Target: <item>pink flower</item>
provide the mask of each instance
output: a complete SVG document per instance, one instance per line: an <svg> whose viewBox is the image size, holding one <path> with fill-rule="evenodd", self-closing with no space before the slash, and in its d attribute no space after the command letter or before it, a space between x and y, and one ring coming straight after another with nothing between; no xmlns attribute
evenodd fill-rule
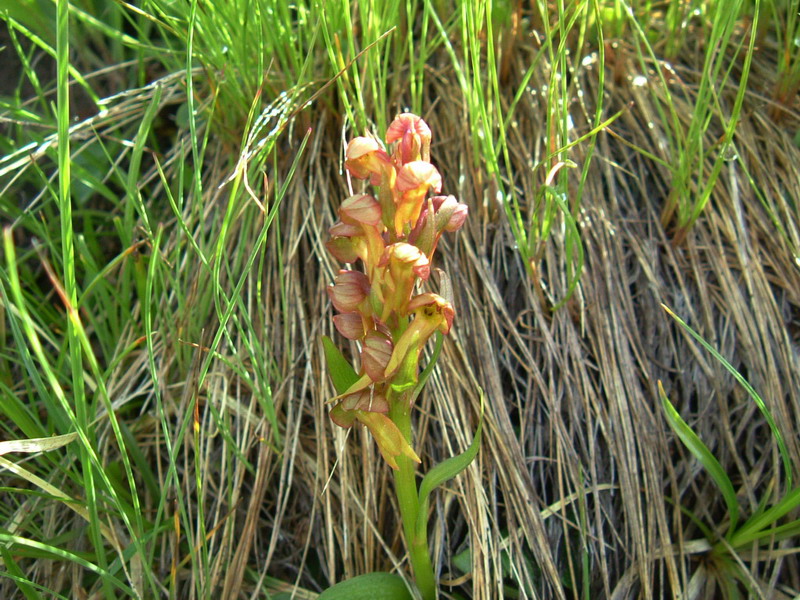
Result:
<svg viewBox="0 0 800 600"><path fill-rule="evenodd" d="M332 237L326 243L326 247L331 254L339 261L345 263L353 263L360 258L364 261L368 256L368 250L366 238L364 237L362 228L358 226L347 224L339 221L330 228L329 232Z"/></svg>
<svg viewBox="0 0 800 600"><path fill-rule="evenodd" d="M362 368L373 381L382 381L384 378L384 371L392 355L393 343L388 335L375 331L370 331L365 337L361 354Z"/></svg>
<svg viewBox="0 0 800 600"><path fill-rule="evenodd" d="M431 130L422 118L411 113L402 113L397 116L387 129L386 138L387 144L400 140L395 157L401 165L413 161L421 160L428 161L430 148Z"/></svg>
<svg viewBox="0 0 800 600"><path fill-rule="evenodd" d="M338 210L339 219L331 228L327 248L338 260L348 263L363 262L363 272L341 270L327 292L338 314L333 317L335 327L346 338L360 342L360 371L349 387L333 398L336 403L329 413L333 422L346 429L358 421L370 430L384 459L394 469L398 469L398 456L419 462L419 458L392 418L399 403L412 401L407 391L417 385L421 351L434 333L448 334L456 313L448 300L434 293L423 293L412 297L417 283L429 279L432 256L444 231L454 232L464 225L468 212L467 206L452 196L441 196L442 176L430 162L431 130L422 118L407 112L397 116L387 129L386 144L393 144L391 158L379 141L369 137L356 137L347 145L345 166L353 177L369 180L376 188L372 195L364 193L346 197ZM449 279L443 274L439 289L444 296L451 297Z"/></svg>
<svg viewBox="0 0 800 600"><path fill-rule="evenodd" d="M452 196L435 196L424 203L419 217L413 230L409 233L408 241L418 247L431 261L439 240L444 231L454 232L464 224L468 213L467 205L459 202Z"/></svg>
<svg viewBox="0 0 800 600"><path fill-rule="evenodd" d="M410 298L417 277L423 280L427 280L430 274L430 263L426 256L415 246L404 242L400 242L387 246L378 265L382 272L380 293L385 304L380 319L383 323L387 321L393 312L402 317L406 314L405 306Z"/></svg>
<svg viewBox="0 0 800 600"><path fill-rule="evenodd" d="M462 227L468 215L468 206L458 201L453 195L447 196L437 196L431 199L435 213L435 224L437 232L454 232Z"/></svg>
<svg viewBox="0 0 800 600"><path fill-rule="evenodd" d="M332 238L326 245L329 251L338 259L343 262L354 262L358 257L364 262L367 272L371 273L383 253L384 241L381 234L383 227L381 220L382 211L380 206L374 198L366 193L349 197L343 202L338 211L341 221L337 222L330 230Z"/></svg>
<svg viewBox="0 0 800 600"><path fill-rule="evenodd" d="M377 444L382 456L392 469L399 470L396 458L402 455L417 463L421 463L420 459L411 447L393 421L383 414L374 412L362 412L357 416L358 420L368 427Z"/></svg>
<svg viewBox="0 0 800 600"><path fill-rule="evenodd" d="M377 444L382 456L392 469L396 470L399 468L396 458L402 455L418 463L422 461L418 457L395 424L382 410L365 410L360 408L346 409L344 399L331 410L330 415L334 423L344 428L349 428L357 421L368 427ZM375 406L377 395L370 399L368 394L357 396L356 405L361 406ZM385 408L388 412L388 403Z"/></svg>
<svg viewBox="0 0 800 600"><path fill-rule="evenodd" d="M346 157L345 166L352 175L360 179L369 178L372 185L380 185L386 182L393 183L394 175L394 168L388 155L374 139L365 137L357 137L350 141L346 150Z"/></svg>
<svg viewBox="0 0 800 600"><path fill-rule="evenodd" d="M418 463L421 461L392 420L385 415L389 410L389 405L384 395L363 390L346 396L340 400L330 412L330 418L334 423L343 428L350 428L357 421L368 427L383 457L392 469L398 470L397 457L402 455Z"/></svg>
<svg viewBox="0 0 800 600"><path fill-rule="evenodd" d="M333 285L328 287L327 291L334 306L340 313L350 313L360 310L367 300L370 292L370 286L369 281L364 274L356 271L340 270L338 275L335 280Z"/></svg>
<svg viewBox="0 0 800 600"><path fill-rule="evenodd" d="M428 292L414 297L409 303L407 307L408 311L416 314L415 322L420 319L425 322L427 327L433 327L441 331L445 335L449 333L455 316L455 311L452 304L437 294Z"/></svg>
<svg viewBox="0 0 800 600"><path fill-rule="evenodd" d="M425 293L417 296L408 303L408 310L415 313L415 318L395 343L392 356L386 367L384 374L386 378L391 380L391 387L399 392L414 386L417 381L417 374L420 352L431 335L437 330L446 335L451 328L455 313L452 305L439 295L431 293Z"/></svg>
<svg viewBox="0 0 800 600"><path fill-rule="evenodd" d="M381 208L377 201L369 194L360 194L349 197L343 201L338 211L343 223L355 226L365 225L376 226L381 222Z"/></svg>
<svg viewBox="0 0 800 600"><path fill-rule="evenodd" d="M389 406L385 396L381 394L373 394L365 390L343 398L340 402L342 409L347 411L360 410L369 412L388 413Z"/></svg>
<svg viewBox="0 0 800 600"><path fill-rule="evenodd" d="M398 236L402 235L406 227L410 230L416 224L421 211L424 197L431 188L437 193L441 190L442 181L441 176L434 166L427 162L421 161L414 161L404 165L398 173L395 189L399 196L396 200L395 225L395 232Z"/></svg>

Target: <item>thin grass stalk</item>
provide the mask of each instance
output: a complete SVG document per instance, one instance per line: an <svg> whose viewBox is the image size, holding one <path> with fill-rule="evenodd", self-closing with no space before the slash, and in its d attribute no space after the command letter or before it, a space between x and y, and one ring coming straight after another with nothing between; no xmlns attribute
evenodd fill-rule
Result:
<svg viewBox="0 0 800 600"><path fill-rule="evenodd" d="M58 201L61 236L61 251L65 296L63 300L67 305L67 338L72 380L72 392L78 428L87 432L89 439L94 440L93 432L88 429L89 418L95 413L87 403L84 384L82 350L77 330L79 326L72 317L77 306L77 285L76 281L71 187L71 167L69 126L70 122L69 71L69 0L57 0L56 56L57 62L57 88L56 113L58 138ZM103 542L99 527L100 520L94 476L94 467L91 463L87 447L80 449L83 466L83 481L90 518L89 531L99 568L105 571L108 566ZM114 592L107 578L103 578L102 583L105 594L110 597Z"/></svg>

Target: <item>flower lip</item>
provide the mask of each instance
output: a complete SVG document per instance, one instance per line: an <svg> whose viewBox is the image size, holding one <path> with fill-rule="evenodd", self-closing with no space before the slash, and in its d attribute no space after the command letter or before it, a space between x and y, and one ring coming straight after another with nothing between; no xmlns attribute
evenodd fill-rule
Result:
<svg viewBox="0 0 800 600"><path fill-rule="evenodd" d="M345 338L353 340L361 339L366 334L361 314L356 312L337 314L333 317L333 321L336 328Z"/></svg>
<svg viewBox="0 0 800 600"><path fill-rule="evenodd" d="M345 263L354 263L363 253L363 248L358 242L358 238L340 235L333 237L325 243L327 250L339 261Z"/></svg>
<svg viewBox="0 0 800 600"><path fill-rule="evenodd" d="M346 397L341 400L343 410L361 410L371 412L376 412L384 414L388 412L388 403L384 395L376 393L370 393L370 390L365 390Z"/></svg>
<svg viewBox="0 0 800 600"><path fill-rule="evenodd" d="M432 320L439 319L442 320L437 328L444 334L449 333L455 316L455 311L452 304L439 295L434 293L427 292L427 293L420 294L411 299L408 305L408 311L417 313L416 318L423 318Z"/></svg>
<svg viewBox="0 0 800 600"><path fill-rule="evenodd" d="M433 188L436 193L441 192L442 178L438 171L431 163L419 160L406 163L399 171L397 176L396 187L397 191L403 194L412 190L419 190L424 194L429 188Z"/></svg>
<svg viewBox="0 0 800 600"><path fill-rule="evenodd" d="M373 381L380 381L384 379L384 371L391 357L393 349L393 343L389 337L377 331L370 331L365 337L361 354L362 358L362 365L365 371Z"/></svg>
<svg viewBox="0 0 800 600"><path fill-rule="evenodd" d="M329 230L329 234L333 237L353 237L362 233L362 229L357 225L346 223L338 220Z"/></svg>

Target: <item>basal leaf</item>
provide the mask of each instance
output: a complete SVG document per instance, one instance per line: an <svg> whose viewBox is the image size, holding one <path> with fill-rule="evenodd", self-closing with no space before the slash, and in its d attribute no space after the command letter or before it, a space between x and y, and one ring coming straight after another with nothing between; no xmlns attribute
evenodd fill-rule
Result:
<svg viewBox="0 0 800 600"><path fill-rule="evenodd" d="M341 582L325 590L318 596L318 600L414 600L404 580L399 575L381 572L376 572L355 577Z"/></svg>

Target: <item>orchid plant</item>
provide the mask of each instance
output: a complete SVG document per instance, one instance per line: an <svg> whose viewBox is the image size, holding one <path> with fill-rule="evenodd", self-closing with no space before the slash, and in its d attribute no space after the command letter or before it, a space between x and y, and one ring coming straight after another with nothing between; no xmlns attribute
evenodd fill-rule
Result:
<svg viewBox="0 0 800 600"><path fill-rule="evenodd" d="M332 319L340 335L359 344L358 368L353 368L329 338L323 339L329 369L337 394L329 416L336 425L347 429L358 423L368 428L384 460L394 471L395 485L407 548L418 591L425 600L436 598L437 588L427 544L427 502L431 489L464 469L474 459L479 445L480 424L472 444L463 455L451 458L431 470L417 490L416 467L421 461L413 446L411 410L438 355L443 338L452 328L455 315L448 276L441 271L440 294L418 289L430 278L432 261L442 233L457 231L467 219L468 207L451 195L441 195L442 177L430 161L431 130L421 117L405 112L397 116L387 130L386 138L391 154L373 137L355 137L347 145L345 167L352 177L369 181L376 194L354 194L343 201L326 246L336 259L353 267L341 270L326 291L337 313ZM434 334L437 339L436 349L426 368L421 370L422 350Z"/></svg>

